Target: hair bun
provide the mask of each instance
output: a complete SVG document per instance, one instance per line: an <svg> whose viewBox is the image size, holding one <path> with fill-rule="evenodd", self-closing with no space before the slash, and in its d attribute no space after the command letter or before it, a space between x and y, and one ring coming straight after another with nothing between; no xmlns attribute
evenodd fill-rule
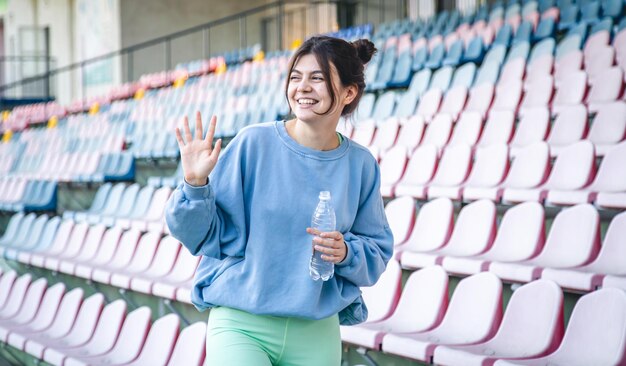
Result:
<svg viewBox="0 0 626 366"><path fill-rule="evenodd" d="M359 39L351 43L356 49L359 58L362 62L364 64L368 63L376 52L377 50L374 44L370 41L366 39Z"/></svg>

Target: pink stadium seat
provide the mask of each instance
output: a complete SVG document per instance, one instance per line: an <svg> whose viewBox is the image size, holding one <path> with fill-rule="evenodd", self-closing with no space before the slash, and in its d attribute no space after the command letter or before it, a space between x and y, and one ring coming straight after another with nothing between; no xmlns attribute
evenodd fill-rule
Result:
<svg viewBox="0 0 626 366"><path fill-rule="evenodd" d="M437 156L437 147L433 145L420 145L413 153L409 161L403 177L398 183L395 188L395 192L396 196L408 195L420 199L426 198L426 190L427 184L431 181L438 163Z"/></svg>
<svg viewBox="0 0 626 366"><path fill-rule="evenodd" d="M557 90L553 102L553 114L558 114L563 107L576 104L580 104L582 102L587 90L587 74L583 71L575 71L568 74L566 78L557 86Z"/></svg>
<svg viewBox="0 0 626 366"><path fill-rule="evenodd" d="M548 108L554 93L554 80L551 75L545 75L541 76L536 76L532 82L527 82L525 86L525 93L520 106L520 113L526 114L528 110L540 107L543 108Z"/></svg>
<svg viewBox="0 0 626 366"><path fill-rule="evenodd" d="M550 149L550 154L552 157L556 156L565 148L569 145L581 140L586 136L588 129L588 120L587 111L584 105L580 104L562 108L560 112L556 117L546 141L548 142Z"/></svg>
<svg viewBox="0 0 626 366"><path fill-rule="evenodd" d="M403 196L390 201L385 207L385 212L394 237L394 243L397 244L403 243L409 238L415 222L416 203L413 198L407 196Z"/></svg>
<svg viewBox="0 0 626 366"><path fill-rule="evenodd" d="M138 243L140 239L140 234L138 230L131 229L123 234L122 238L114 255L109 262L104 263L99 266L90 268L91 271L87 271L90 275L90 279L103 283L109 283L111 274L111 272L115 272L120 271L128 266L132 259L138 247ZM77 275L81 275L82 272L77 269Z"/></svg>
<svg viewBox="0 0 626 366"><path fill-rule="evenodd" d="M114 274L111 280L115 286L127 289L130 289L134 279L141 278L152 282L167 275L172 269L175 263L181 247L180 243L170 235L162 238L154 255L154 258L147 269L136 274L131 274L128 272Z"/></svg>
<svg viewBox="0 0 626 366"><path fill-rule="evenodd" d="M551 204L562 205L590 202L584 197L589 195L581 191L593 181L596 171L594 145L588 141L580 141L563 149L555 161L550 175L547 181L541 188L543 191L547 191L546 202Z"/></svg>
<svg viewBox="0 0 626 366"><path fill-rule="evenodd" d="M453 217L454 213L454 207L451 200L444 198L439 198L425 203L419 210L417 216L411 235L406 242L396 243L396 252L401 254L405 251L426 252L438 249L446 244L452 232L454 221Z"/></svg>
<svg viewBox="0 0 626 366"><path fill-rule="evenodd" d="M604 156L610 150L626 138L626 102L618 101L611 103L605 104L599 107L597 114L591 125L587 138L595 145L597 156Z"/></svg>
<svg viewBox="0 0 626 366"><path fill-rule="evenodd" d="M487 83L482 84L474 87L470 89L469 96L466 107L465 106L465 111L472 111L480 113L480 114L484 120L486 118L487 114L491 107L494 95L495 89L494 85Z"/></svg>
<svg viewBox="0 0 626 366"><path fill-rule="evenodd" d="M435 115L439 109L443 94L441 90L437 88L427 90L421 97L416 110L415 114L422 117L426 123L430 122Z"/></svg>
<svg viewBox="0 0 626 366"><path fill-rule="evenodd" d="M431 266L412 273L403 288L397 307L391 316L381 321L364 323L354 326L341 326L341 334L342 342L348 343L376 350L380 350L381 345L384 335L391 332L396 333L411 333L429 330L440 323L448 304L448 274L439 266Z"/></svg>
<svg viewBox="0 0 626 366"><path fill-rule="evenodd" d="M489 116L486 122L481 136L478 142L478 146L484 147L494 144L508 144L513 135L515 119L515 112L511 110L506 110L496 111L490 111Z"/></svg>
<svg viewBox="0 0 626 366"><path fill-rule="evenodd" d="M104 225L99 225L91 227L86 223L80 223L75 225L71 235L67 244L63 251L64 252L56 253L47 252L44 260L43 267L51 270L58 271L59 264L61 260L72 259L80 253L85 242L85 239L92 230L96 231L96 237L101 237L105 229ZM31 264L37 265L35 262L36 256L33 256Z"/></svg>
<svg viewBox="0 0 626 366"><path fill-rule="evenodd" d="M94 271L94 280L112 285L121 288L129 288L131 277L138 275L148 269L154 260L160 240L161 235L154 232L148 232L141 237L131 261L127 265L122 268L100 269ZM168 252L173 251L172 245L164 247ZM106 279L107 274L109 279Z"/></svg>
<svg viewBox="0 0 626 366"><path fill-rule="evenodd" d="M83 299L83 290L79 288L74 289L64 294L65 287L60 288L52 286L46 293L46 297L51 300L42 302L42 306L35 319L28 324L11 330L4 342L19 350L24 350L27 339L37 339L42 338L55 339L69 332ZM56 296L61 296L60 302L58 304Z"/></svg>
<svg viewBox="0 0 626 366"><path fill-rule="evenodd" d="M102 234L99 229L94 231L96 227L100 228L101 224L92 228L89 232L85 240L85 244L80 252L76 257L61 261L59 265L59 271L65 273L73 275L75 272L77 265L85 264L97 260L98 256L103 254L108 251L111 255L107 258L111 258L121 235L121 229L118 227L112 227Z"/></svg>
<svg viewBox="0 0 626 366"><path fill-rule="evenodd" d="M603 159L595 179L588 189L598 195L593 198L596 205L600 207L626 209L626 170L623 169L626 158L626 142L621 142L614 148L609 151Z"/></svg>
<svg viewBox="0 0 626 366"><path fill-rule="evenodd" d="M463 187L462 193L464 200L470 201L482 198L486 198L495 201L500 201L500 192L497 188L503 181L508 171L509 165L508 147L504 144L493 144L486 147L478 147L475 152L475 156L472 169L468 178Z"/></svg>
<svg viewBox="0 0 626 366"><path fill-rule="evenodd" d="M21 293L17 293L22 282L18 279L15 284L14 291L12 291L6 307L0 311L0 340L6 341L7 336L10 329L19 328L32 321L39 309L47 287L47 282L45 278L41 278L29 284L29 286L22 298ZM13 312L14 306L17 306L17 311ZM19 301L13 301L14 299Z"/></svg>
<svg viewBox="0 0 626 366"><path fill-rule="evenodd" d="M140 278L134 278L131 282L131 288L134 290L170 299L175 299L177 289L181 287L191 288L194 274L200 260L200 256L194 256L187 250L180 249L177 259L171 271L165 276L152 281Z"/></svg>
<svg viewBox="0 0 626 366"><path fill-rule="evenodd" d="M444 149L435 175L429 185L427 191L428 198L445 197L451 198L459 201L461 197L461 186L468 176L471 168L472 150L468 145L458 144L460 145L449 146Z"/></svg>
<svg viewBox="0 0 626 366"><path fill-rule="evenodd" d="M599 215L595 208L588 204L580 204L563 210L558 213L553 222L544 247L539 255L529 260L515 263L495 262L491 263L489 270L503 279L518 282L528 282L541 277L544 268L563 268L568 269L586 264L593 260L596 256L600 246Z"/></svg>
<svg viewBox="0 0 626 366"><path fill-rule="evenodd" d="M78 317L75 323L70 334L61 341L48 344L43 355L43 360L53 365L58 366L63 365L67 358L80 355L87 356L96 356L104 354L108 352L113 348L120 333L126 314L126 303L122 300L116 300L103 308L99 318L92 316L88 321L88 326L83 328ZM78 327L82 327L79 331Z"/></svg>
<svg viewBox="0 0 626 366"><path fill-rule="evenodd" d="M424 144L428 144L436 146L439 152L447 144L450 138L452 131L453 125L452 116L445 114L437 114L428 125L427 127L421 143Z"/></svg>
<svg viewBox="0 0 626 366"><path fill-rule="evenodd" d="M592 291L603 285L602 282L607 274L624 277L626 274L626 244L625 246L622 239L626 234L626 213L623 212L612 219L602 245L598 254L594 261L588 264L570 269L557 269L545 268L542 274L542 278L553 280L562 287L565 288L583 291Z"/></svg>
<svg viewBox="0 0 626 366"><path fill-rule="evenodd" d="M537 280L522 286L513 292L505 311L499 328L494 337L485 342L473 345L452 347L442 346L435 350L433 360L435 364L453 365L481 366L491 364L499 359L524 358L540 356L553 352L558 346L563 336L563 294L561 290L555 283L545 280Z"/></svg>
<svg viewBox="0 0 626 366"><path fill-rule="evenodd" d="M10 292L9 292L3 305L0 309L0 320L6 321L15 317L18 313L23 305L28 289L31 284L32 278L31 274L25 274L12 281L11 280L13 276L9 276L7 284L11 284Z"/></svg>
<svg viewBox="0 0 626 366"><path fill-rule="evenodd" d="M120 227L116 226L107 231L104 235L97 252L93 258L81 262L77 261L73 263L74 267L74 271L71 273L77 276L90 279L93 268L105 265L107 263L114 257L122 236L122 231ZM126 241L132 235L139 236L138 231L129 231ZM136 237L135 242L138 240Z"/></svg>
<svg viewBox="0 0 626 366"><path fill-rule="evenodd" d="M386 153L384 158L380 161L381 189L380 187L381 193L384 197L394 197L395 193L395 186L401 179L405 171L408 159L408 153L405 146L400 145L392 148Z"/></svg>
<svg viewBox="0 0 626 366"><path fill-rule="evenodd" d="M352 139L359 144L366 147L370 145L374 138L376 130L376 125L374 120L369 119L369 120L360 121L355 127L352 135Z"/></svg>
<svg viewBox="0 0 626 366"><path fill-rule="evenodd" d="M181 331L167 366L189 365L190 366L201 366L205 356L206 340L206 322L196 322L186 327Z"/></svg>
<svg viewBox="0 0 626 366"><path fill-rule="evenodd" d="M520 81L524 79L524 74L526 66L526 61L522 58L516 58L503 65L500 74L498 81L498 86L507 84L507 83Z"/></svg>
<svg viewBox="0 0 626 366"><path fill-rule="evenodd" d="M34 265L38 267L42 267L46 257L48 254L61 253L64 251L71 234L74 227L74 222L70 220L64 220L60 225L56 232L54 240L50 247L43 251L38 253L24 252L20 252L17 258L21 263Z"/></svg>
<svg viewBox="0 0 626 366"><path fill-rule="evenodd" d="M591 80L591 86L586 99L590 112L597 112L603 105L617 101L622 92L624 84L624 73L620 67L602 67L600 71Z"/></svg>
<svg viewBox="0 0 626 366"><path fill-rule="evenodd" d="M453 121L456 121L463 110L467 101L468 91L466 87L462 85L458 85L448 90L445 95L443 99L439 113L443 113L448 114L452 117Z"/></svg>
<svg viewBox="0 0 626 366"><path fill-rule="evenodd" d="M425 362L430 362L436 349L443 345L465 345L485 341L495 334L502 317L502 284L497 277L489 273L481 273L463 279L458 284L452 296L447 310L441 323L433 329L424 332L404 334L390 333L384 336L382 346L384 352L398 355Z"/></svg>
<svg viewBox="0 0 626 366"><path fill-rule="evenodd" d="M483 271L487 271L491 262L519 262L527 260L538 254L543 247L545 239L544 214L543 206L536 202L526 202L515 206L507 210L504 214L492 247L485 253L475 256L461 257L447 256L442 260L442 265L449 273L474 274Z"/></svg>
<svg viewBox="0 0 626 366"><path fill-rule="evenodd" d="M562 82L568 78L571 74L575 74L580 72L583 68L583 55L581 51L575 50L563 56L555 61L554 70L555 87L559 88Z"/></svg>
<svg viewBox="0 0 626 366"><path fill-rule="evenodd" d="M80 303L71 303L73 312L67 313L59 312L52 326L45 332L34 337L29 336L22 350L40 359L43 359L45 350L49 347L54 345L58 347L63 346L68 347L84 345L92 336L99 318L103 312L104 298L102 294L94 294ZM124 302L121 300L114 303L114 306L108 304L109 314L114 308L125 307ZM75 306L79 305L79 309Z"/></svg>
<svg viewBox="0 0 626 366"><path fill-rule="evenodd" d="M494 101L491 109L495 111L505 110L517 112L521 100L523 84L521 80L511 79L511 80L498 84Z"/></svg>
<svg viewBox="0 0 626 366"><path fill-rule="evenodd" d="M401 123L401 128L397 140L396 145L401 145L407 147L408 151L414 151L415 149L421 142L424 130L424 123L422 118L418 116L413 116L408 119L402 122Z"/></svg>
<svg viewBox="0 0 626 366"><path fill-rule="evenodd" d="M363 299L368 309L368 317L367 322L375 322L383 320L389 317L393 312L399 300L401 288L402 270L398 262L392 259L388 262L387 267L375 285L361 288Z"/></svg>
<svg viewBox="0 0 626 366"><path fill-rule="evenodd" d="M477 142L483 127L483 121L481 115L477 112L462 112L455 125L449 142L447 143L450 145L465 144L473 147Z"/></svg>
<svg viewBox="0 0 626 366"><path fill-rule="evenodd" d="M537 142L545 141L550 127L550 115L549 110L545 107L537 107L533 108L527 109L524 114L520 119L512 139L509 144L510 152L513 157L516 156L519 149L530 145Z"/></svg>
<svg viewBox="0 0 626 366"><path fill-rule="evenodd" d="M119 229L112 228L105 231L106 228L101 224L99 224L91 227L84 241L84 244L79 253L74 257L61 260L58 265L58 271L69 274L73 274L76 267L76 263L83 263L92 259L96 255L100 248L101 242L109 240L111 236L119 238Z"/></svg>
<svg viewBox="0 0 626 366"><path fill-rule="evenodd" d="M460 212L449 240L446 245L441 248L427 252L420 252L408 251L402 254L402 266L406 268L422 268L436 264L441 264L445 256L457 256L461 257L478 255L486 251L492 244L495 236L496 228L496 206L492 201L486 200L480 200L463 207Z"/></svg>
<svg viewBox="0 0 626 366"><path fill-rule="evenodd" d="M399 133L400 125L398 119L395 117L390 117L378 126L374 139L371 144L371 146L376 147L381 152L381 156L384 156L384 152L385 152L394 146Z"/></svg>
<svg viewBox="0 0 626 366"><path fill-rule="evenodd" d="M86 353L85 350L88 350L89 344L79 352L66 359L64 363L65 366L85 366L95 364L114 364L116 365L129 363L138 357L145 342L150 327L151 309L146 306L142 306L131 312L126 316L118 336L116 337L114 346L107 352L103 353L98 353L102 348L97 348L95 352ZM159 336L165 337L165 333ZM160 325L155 322L155 326Z"/></svg>
<svg viewBox="0 0 626 366"><path fill-rule="evenodd" d="M156 320L152 325L140 353L136 359L132 362L123 365L128 366L142 366L144 365L165 366L170 358L177 340L180 326L180 318L175 314L168 314Z"/></svg>
<svg viewBox="0 0 626 366"><path fill-rule="evenodd" d="M574 366L591 365L623 365L626 360L624 355L626 347L626 292L616 289L604 289L585 295L578 300L573 310L561 344L556 351L544 357L526 360L512 361L496 361L495 366L530 365L570 365Z"/></svg>
<svg viewBox="0 0 626 366"><path fill-rule="evenodd" d="M583 53L586 61L591 58L595 55L597 50L609 46L610 40L610 35L608 31L604 30L593 33L588 37L583 48Z"/></svg>
<svg viewBox="0 0 626 366"><path fill-rule="evenodd" d="M502 201L511 202L522 202L530 200L542 201L541 191L537 189L544 183L549 173L550 167L549 149L547 143L543 142L539 142L520 149L519 152L511 164L511 168L507 177L502 185L504 189L502 196Z"/></svg>
<svg viewBox="0 0 626 366"><path fill-rule="evenodd" d="M527 65L527 69L524 89L526 89L537 81L541 80L545 80L546 77L551 77L554 63L554 57L550 54L547 54L540 56Z"/></svg>

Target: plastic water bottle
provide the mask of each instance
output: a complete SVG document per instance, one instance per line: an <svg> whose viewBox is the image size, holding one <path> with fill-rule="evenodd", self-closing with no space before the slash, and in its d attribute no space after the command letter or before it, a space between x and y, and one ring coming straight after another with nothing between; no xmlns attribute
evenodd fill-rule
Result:
<svg viewBox="0 0 626 366"><path fill-rule="evenodd" d="M312 218L312 228L322 232L328 232L335 231L336 223L336 218L334 209L331 203L331 196L329 191L322 191L319 195L319 202ZM317 281L319 279L326 281L334 275L334 263L326 261L321 258L322 253L314 250L310 263L310 275L312 279Z"/></svg>

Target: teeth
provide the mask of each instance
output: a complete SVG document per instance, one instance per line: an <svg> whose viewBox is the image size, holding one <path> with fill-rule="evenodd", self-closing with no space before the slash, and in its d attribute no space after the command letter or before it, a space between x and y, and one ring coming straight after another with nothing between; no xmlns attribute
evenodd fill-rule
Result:
<svg viewBox="0 0 626 366"><path fill-rule="evenodd" d="M312 99L299 99L298 102L300 104L307 104L309 105L317 103L317 101Z"/></svg>

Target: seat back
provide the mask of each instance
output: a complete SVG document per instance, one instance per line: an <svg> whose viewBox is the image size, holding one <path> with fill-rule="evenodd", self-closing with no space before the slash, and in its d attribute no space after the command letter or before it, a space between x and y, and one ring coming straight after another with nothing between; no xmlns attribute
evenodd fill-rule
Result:
<svg viewBox="0 0 626 366"><path fill-rule="evenodd" d="M393 259L388 262L387 267L376 283L372 286L361 288L363 299L368 309L368 317L367 322L373 322L385 319L392 314L396 306L400 296L401 287L402 271L400 264Z"/></svg>

